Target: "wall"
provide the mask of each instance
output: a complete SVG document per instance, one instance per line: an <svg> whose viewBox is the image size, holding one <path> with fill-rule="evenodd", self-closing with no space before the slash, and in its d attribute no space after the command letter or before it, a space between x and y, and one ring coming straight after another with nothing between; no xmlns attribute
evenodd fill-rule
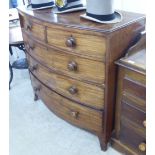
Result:
<svg viewBox="0 0 155 155"><path fill-rule="evenodd" d="M116 9L120 9L122 10L135 12L139 13L143 13L146 14L146 0L114 0L114 4Z"/></svg>

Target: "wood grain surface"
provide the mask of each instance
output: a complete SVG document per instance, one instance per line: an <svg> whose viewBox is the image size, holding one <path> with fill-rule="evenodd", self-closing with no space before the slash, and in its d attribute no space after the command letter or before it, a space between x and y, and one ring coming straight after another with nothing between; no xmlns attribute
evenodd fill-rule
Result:
<svg viewBox="0 0 155 155"><path fill-rule="evenodd" d="M102 84L104 87L105 75L105 65L103 62L91 60L78 56L72 54L68 54L48 47L33 40L28 40L29 36L26 35L26 33L23 33L23 35L25 42L26 48L29 54L40 62L45 66L51 68L51 69L63 74L67 75L73 78L79 79L84 81L98 84ZM76 68L72 70L68 67L74 62L76 64ZM32 48L30 47L33 46Z"/></svg>
<svg viewBox="0 0 155 155"><path fill-rule="evenodd" d="M42 41L45 41L45 27L40 23L34 22L34 20L28 16L21 16L20 14L19 18L20 16L20 21L22 21L21 24L21 28L25 30L26 32L30 34L35 38Z"/></svg>
<svg viewBox="0 0 155 155"><path fill-rule="evenodd" d="M55 27L51 27L53 28L47 28L47 40L48 44L55 46L56 46L63 49L64 50L68 50L74 53L75 53L92 56L92 57L96 57L101 59L104 60L106 48L105 38L104 37L92 36L93 35L79 34L83 32L78 32L78 33L73 30L71 32L67 31L68 29L66 28L65 32L64 29L58 29ZM76 44L70 47L69 47L66 45L66 41L69 40L70 37L74 38Z"/></svg>
<svg viewBox="0 0 155 155"><path fill-rule="evenodd" d="M102 112L91 109L84 106L82 106L63 97L52 91L45 86L41 83L31 74L30 74L33 87L34 88L39 87L40 89L40 90L36 92L36 93L47 106L50 109L57 115L63 119L64 119L69 122L82 128L84 128L91 131L95 133L101 132L102 130Z"/></svg>
<svg viewBox="0 0 155 155"><path fill-rule="evenodd" d="M54 14L52 10L48 9L37 11L32 11L28 10L23 7L18 8L23 35L27 36L27 40L24 38L25 45L29 54L33 57L33 60L30 64L34 63L34 58L38 64L39 69L35 70L35 63L31 67L35 76L46 85L69 100L71 102L77 102L82 109L84 104L91 107L92 109L104 109L102 116L102 123L97 125L102 126L102 132L101 130L97 133L100 141L101 149L106 151L107 145L111 137L114 126L115 100L116 98L116 81L117 69L114 61L118 59L124 55L127 48L138 33L145 29L145 16L141 14L121 11L123 18L121 22L114 24L101 24L93 22L80 18L80 15L86 13L83 11L76 12L69 14ZM31 28L26 29L29 24ZM35 45L34 49L31 45ZM78 114L74 113L75 117ZM80 125L77 126L84 126L84 124ZM140 81L144 79L141 77ZM70 94L66 91L69 90ZM68 119L66 116L64 119ZM51 107L51 109L55 107ZM96 110L97 114L98 110Z"/></svg>
<svg viewBox="0 0 155 155"><path fill-rule="evenodd" d="M100 88L96 86L84 83L59 74L52 72L40 64L31 57L28 54L27 57L30 68L37 65L37 66L36 70L32 71L30 70L36 77L46 85L60 94L69 98L73 100L81 103L95 108L102 109L104 108L104 89ZM70 90L72 87L76 87L74 88L78 91L74 93L70 92Z"/></svg>
<svg viewBox="0 0 155 155"><path fill-rule="evenodd" d="M117 149L124 153L124 152L128 155L142 155L146 154L146 100L146 74L144 69L145 64L145 61L141 61L142 65L140 65L138 69L137 67L135 67L137 65L136 60L139 62L139 57L137 57L137 60L135 57L135 66L134 66L134 62L131 66L130 61L126 61L126 63L122 62L123 58L117 62L118 66L119 66L118 73L117 95L116 105L115 122L115 128L112 140L112 146ZM145 54L142 49L139 54L140 55L145 58ZM125 58L125 59L130 60L130 55L129 53L129 58ZM142 70L140 67L144 68Z"/></svg>

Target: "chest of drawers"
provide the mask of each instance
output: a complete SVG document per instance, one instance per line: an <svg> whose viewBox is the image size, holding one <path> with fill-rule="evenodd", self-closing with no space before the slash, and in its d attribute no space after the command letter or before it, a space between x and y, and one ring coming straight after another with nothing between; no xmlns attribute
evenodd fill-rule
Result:
<svg viewBox="0 0 155 155"><path fill-rule="evenodd" d="M117 65L119 66L118 80L117 95L116 112L115 121L115 127L114 134L112 140L112 144L115 148L124 153L127 155L142 155L146 154L146 76L145 71L146 73L145 64L146 53L145 50L145 35L143 35L143 36L139 42L130 49L129 48L129 53L134 53L117 61ZM140 47L137 46L141 44L142 46Z"/></svg>
<svg viewBox="0 0 155 155"><path fill-rule="evenodd" d="M50 110L63 119L77 126L87 130L97 135L98 136L103 150L107 150L107 145L113 129L114 108L115 98L115 92L116 68L114 62L116 60L124 54L124 51L132 40L137 34L139 32L144 29L145 23L145 16L138 14L126 12L122 12L123 17L123 21L119 23L110 25L93 23L84 19L80 19L80 15L85 12L78 12L67 14L56 15L49 8L48 10L34 11L27 10L23 7L20 8L18 8L24 41L26 49L26 54L29 66L30 75L35 96L35 99L41 98Z"/></svg>

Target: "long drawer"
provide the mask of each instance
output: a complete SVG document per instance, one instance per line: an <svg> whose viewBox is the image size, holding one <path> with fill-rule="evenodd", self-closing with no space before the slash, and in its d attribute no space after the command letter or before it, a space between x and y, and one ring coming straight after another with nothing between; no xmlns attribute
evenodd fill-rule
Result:
<svg viewBox="0 0 155 155"><path fill-rule="evenodd" d="M29 66L30 71L41 81L46 85L60 94L73 100L92 107L99 109L103 109L104 105L104 89L101 88L94 85L89 84L76 80L75 80L59 74L57 74L53 72L49 69L45 67L39 63L30 56L27 53L27 55Z"/></svg>
<svg viewBox="0 0 155 155"><path fill-rule="evenodd" d="M96 58L101 60L105 60L106 44L106 40L104 37L92 35L84 34L84 31L80 30L78 30L78 32L74 29L71 28L55 26L51 25L50 27L47 27L47 41L49 45L57 47L63 50L66 50L71 52L80 54L81 55L85 55Z"/></svg>
<svg viewBox="0 0 155 155"><path fill-rule="evenodd" d="M46 66L63 74L85 81L91 82L99 84L104 84L105 78L105 65L104 63L99 61L95 61L83 58L79 56L76 56L72 54L69 54L50 48L31 39L30 43L29 40L26 34L24 33L23 37L24 37L26 48L30 55L32 56Z"/></svg>
<svg viewBox="0 0 155 155"><path fill-rule="evenodd" d="M85 129L91 130L93 132L102 132L102 112L100 111L94 110L78 104L69 100L54 92L49 89L40 82L30 73L31 80L33 88L35 92L39 97L39 98L43 100L43 101L47 106L50 109L58 116L73 124Z"/></svg>

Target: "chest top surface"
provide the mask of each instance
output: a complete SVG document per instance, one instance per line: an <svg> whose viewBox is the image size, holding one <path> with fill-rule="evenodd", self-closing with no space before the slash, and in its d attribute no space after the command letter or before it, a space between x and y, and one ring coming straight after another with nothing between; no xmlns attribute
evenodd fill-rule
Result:
<svg viewBox="0 0 155 155"><path fill-rule="evenodd" d="M136 71L141 71L144 75L146 72L146 49L141 49L141 50L127 57L122 58L119 60L119 64L121 65L125 65L126 67L130 67L132 69Z"/></svg>
<svg viewBox="0 0 155 155"><path fill-rule="evenodd" d="M57 14L53 13L52 9L38 10L34 11L26 9L26 7L22 6L20 7L18 7L18 11L22 13L22 12L28 15L40 20L44 22L61 25L74 28L81 29L89 30L98 32L102 32L109 33L124 27L129 24L134 23L132 22L138 21L146 17L145 16L145 15L137 13L127 12L123 11L119 11L122 15L123 16L123 20L121 22L114 24L101 24L94 22L86 20L87 19L80 18L80 14L81 15L85 13L85 11L80 11L71 13L61 14Z"/></svg>

